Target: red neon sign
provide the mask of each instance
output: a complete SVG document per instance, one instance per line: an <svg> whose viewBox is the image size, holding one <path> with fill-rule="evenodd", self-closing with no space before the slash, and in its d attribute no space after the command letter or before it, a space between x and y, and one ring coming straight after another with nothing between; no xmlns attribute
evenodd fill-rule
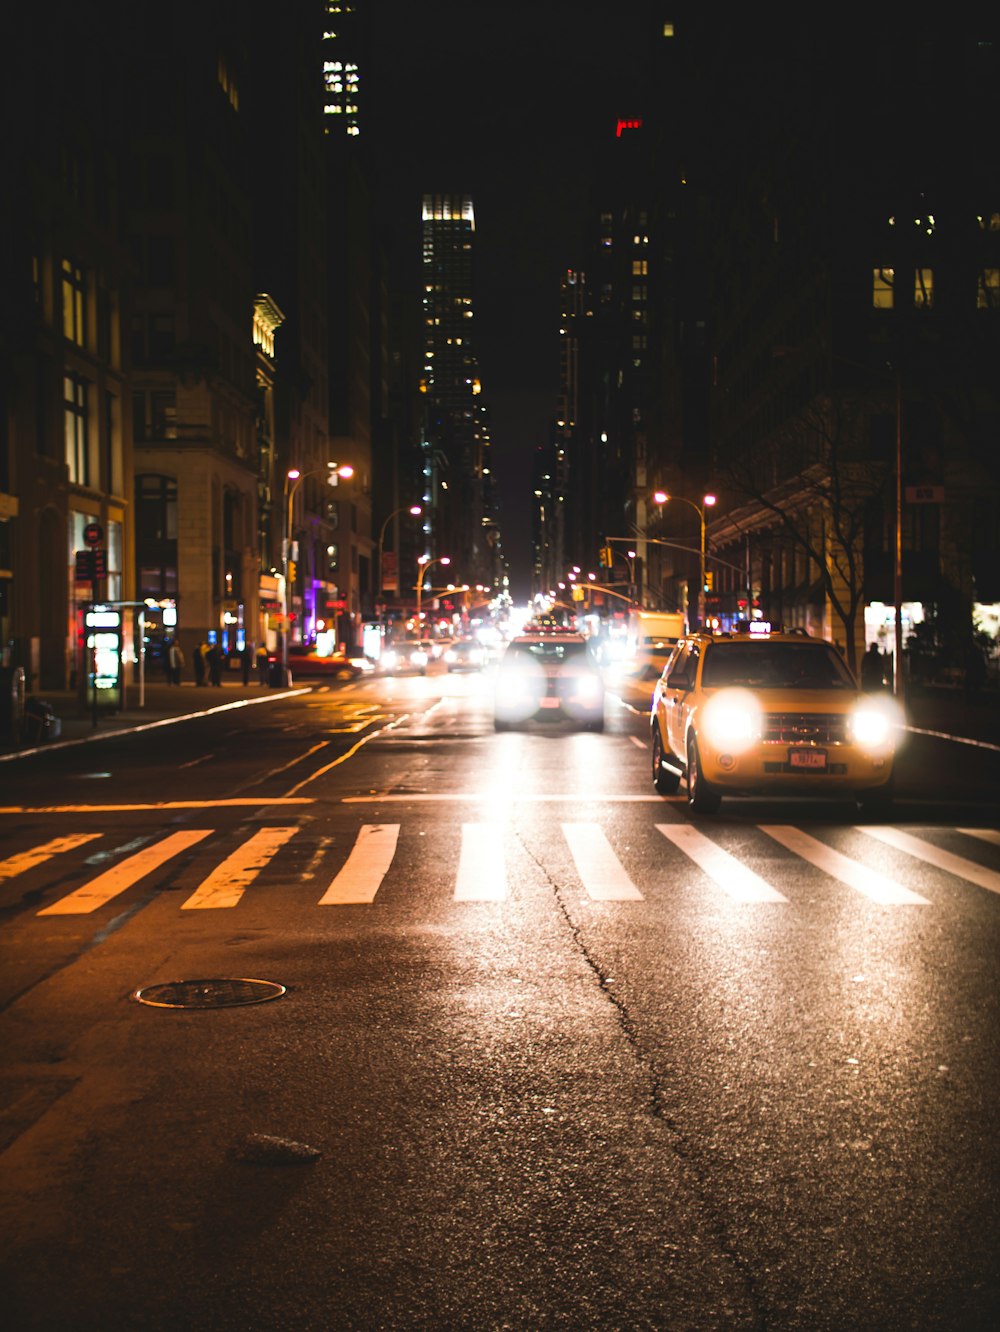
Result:
<svg viewBox="0 0 1000 1332"><path fill-rule="evenodd" d="M616 133L616 137L621 137L624 130L633 129L642 129L642 118L623 119L619 118L617 122Z"/></svg>

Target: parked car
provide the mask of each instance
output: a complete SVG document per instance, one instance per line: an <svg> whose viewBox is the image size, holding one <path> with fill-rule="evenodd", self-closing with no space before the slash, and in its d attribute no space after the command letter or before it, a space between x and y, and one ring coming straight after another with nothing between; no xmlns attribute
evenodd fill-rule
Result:
<svg viewBox="0 0 1000 1332"><path fill-rule="evenodd" d="M604 686L599 667L585 638L574 632L555 630L517 636L508 644L497 670L494 710L495 729L500 731L534 722L568 722L588 730L602 731L604 723Z"/></svg>
<svg viewBox="0 0 1000 1332"><path fill-rule="evenodd" d="M832 644L800 634L762 632L715 636L697 633L679 640L656 685L651 707L652 779L661 795L676 792L685 777L689 808L698 813L716 813L724 794L772 794L853 795L863 809L885 811L893 797L893 757L901 719L892 698L864 692Z"/></svg>
<svg viewBox="0 0 1000 1332"><path fill-rule="evenodd" d="M313 651L298 651L290 649L288 655L288 667L293 680L300 678L330 678L345 681L355 679L372 671L372 664L360 653L338 653L331 655L321 655Z"/></svg>

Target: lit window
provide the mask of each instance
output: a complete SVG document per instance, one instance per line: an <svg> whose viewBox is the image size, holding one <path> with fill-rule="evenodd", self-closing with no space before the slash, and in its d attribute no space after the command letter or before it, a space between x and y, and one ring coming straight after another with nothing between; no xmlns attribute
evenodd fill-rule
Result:
<svg viewBox="0 0 1000 1332"><path fill-rule="evenodd" d="M982 270L979 275L977 302L977 309L1000 309L1000 269L993 268Z"/></svg>
<svg viewBox="0 0 1000 1332"><path fill-rule="evenodd" d="M85 346L84 292L85 288L83 268L69 260L64 259L62 265L63 330L65 338L79 346Z"/></svg>
<svg viewBox="0 0 1000 1332"><path fill-rule="evenodd" d="M90 485L90 470L88 416L88 383L76 374L67 374L64 379L64 423L65 457L71 483L84 486Z"/></svg>
<svg viewBox="0 0 1000 1332"><path fill-rule="evenodd" d="M933 308L933 270L928 268L915 269L914 298L914 305L919 308Z"/></svg>
<svg viewBox="0 0 1000 1332"><path fill-rule="evenodd" d="M648 273L648 261L644 259L633 260L632 265L632 272L633 276L646 276Z"/></svg>
<svg viewBox="0 0 1000 1332"><path fill-rule="evenodd" d="M894 270L890 268L874 268L873 273L873 307L877 309L892 309L894 305Z"/></svg>

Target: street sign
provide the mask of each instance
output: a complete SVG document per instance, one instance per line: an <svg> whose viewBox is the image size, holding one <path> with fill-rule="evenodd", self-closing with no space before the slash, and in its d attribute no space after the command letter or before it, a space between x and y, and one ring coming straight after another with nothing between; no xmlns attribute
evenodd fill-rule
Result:
<svg viewBox="0 0 1000 1332"><path fill-rule="evenodd" d="M84 543L89 547L96 547L100 545L103 540L104 533L103 526L98 522L94 521L87 524L84 529L83 536Z"/></svg>
<svg viewBox="0 0 1000 1332"><path fill-rule="evenodd" d="M944 487L939 485L917 485L905 487L905 498L907 503L943 503L945 496Z"/></svg>

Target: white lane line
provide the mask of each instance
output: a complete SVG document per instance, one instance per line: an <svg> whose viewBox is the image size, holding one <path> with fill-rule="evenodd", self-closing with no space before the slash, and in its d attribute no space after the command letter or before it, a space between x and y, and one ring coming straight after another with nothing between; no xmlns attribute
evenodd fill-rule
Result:
<svg viewBox="0 0 1000 1332"><path fill-rule="evenodd" d="M628 737L634 745L643 750L647 748L646 742L636 736L632 735Z"/></svg>
<svg viewBox="0 0 1000 1332"><path fill-rule="evenodd" d="M643 900L643 895L633 883L615 854L602 829L596 823L562 823L562 830L571 851L578 874L588 895L595 900L609 901L622 900Z"/></svg>
<svg viewBox="0 0 1000 1332"><path fill-rule="evenodd" d="M785 903L789 900L753 871L690 824L656 824L656 829L691 859L732 899L739 902L760 902Z"/></svg>
<svg viewBox="0 0 1000 1332"><path fill-rule="evenodd" d="M899 850L995 893L1000 893L1000 873L981 866L970 860L944 850L926 841L892 827L867 825L858 827L859 831Z"/></svg>
<svg viewBox="0 0 1000 1332"><path fill-rule="evenodd" d="M993 844L1000 845L1000 831L992 829L970 828L961 828L957 830L966 835L978 838Z"/></svg>
<svg viewBox="0 0 1000 1332"><path fill-rule="evenodd" d="M236 907L246 889L284 844L298 831L298 827L263 827L231 854L205 878L195 891L182 905L182 909L211 909Z"/></svg>
<svg viewBox="0 0 1000 1332"><path fill-rule="evenodd" d="M70 894L38 912L39 916L89 913L100 907L169 860L211 834L212 829L178 831L142 850L101 874Z"/></svg>
<svg viewBox="0 0 1000 1332"><path fill-rule="evenodd" d="M930 905L927 899L886 876L850 858L794 827L782 825L758 825L762 831L805 860L877 903L883 905Z"/></svg>
<svg viewBox="0 0 1000 1332"><path fill-rule="evenodd" d="M56 838L29 850L10 857L0 863L0 880L12 878L61 853L75 848L101 836L100 833L73 834Z"/></svg>
<svg viewBox="0 0 1000 1332"><path fill-rule="evenodd" d="M260 796L252 798L235 798L169 801L141 803L77 804L54 806L16 806L0 807L0 815L40 815L76 813L95 814L114 812L154 812L187 809L208 809L271 806L306 805L315 803L312 797L301 797L289 798Z"/></svg>
<svg viewBox="0 0 1000 1332"><path fill-rule="evenodd" d="M461 851L454 895L455 901L503 901L508 895L505 859L504 836L504 825L497 823L467 823L462 825Z"/></svg>
<svg viewBox="0 0 1000 1332"><path fill-rule="evenodd" d="M398 824L362 825L347 861L319 900L319 905L339 905L372 903L394 858L400 828Z"/></svg>

